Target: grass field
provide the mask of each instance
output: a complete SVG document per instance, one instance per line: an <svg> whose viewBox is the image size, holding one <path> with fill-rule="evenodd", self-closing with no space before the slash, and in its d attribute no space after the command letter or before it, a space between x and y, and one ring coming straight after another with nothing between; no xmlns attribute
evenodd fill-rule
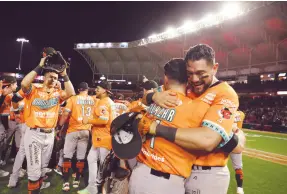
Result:
<svg viewBox="0 0 287 194"><path fill-rule="evenodd" d="M252 158L247 156L243 156L244 170L244 186L245 194L287 194L287 186L286 182L287 172L287 166L281 165L255 158ZM247 134L247 147L264 151L269 152L281 154L287 156L287 135L281 134L274 134L264 133L253 131L245 131ZM8 182L7 178L3 179L3 177L0 181L0 194L27 194L26 187L27 189L27 180L25 179L21 181L21 185L17 188L12 190L5 188ZM42 191L41 193L46 194L52 194L65 193L61 191L62 182L59 176L53 173L49 177L52 185L51 187ZM234 175L234 171L231 166L230 160L228 164L231 174L230 186L229 189L228 194L236 194L236 183ZM71 190L73 191L67 193L76 193L76 190ZM11 164L8 168L10 170L11 168Z"/></svg>

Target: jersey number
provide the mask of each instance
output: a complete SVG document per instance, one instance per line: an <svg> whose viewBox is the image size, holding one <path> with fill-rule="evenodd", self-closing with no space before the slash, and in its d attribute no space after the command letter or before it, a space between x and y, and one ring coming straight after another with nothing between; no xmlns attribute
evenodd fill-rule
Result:
<svg viewBox="0 0 287 194"><path fill-rule="evenodd" d="M85 109L85 106L82 106L82 116L87 116L87 117L91 116L91 107L86 107Z"/></svg>
<svg viewBox="0 0 287 194"><path fill-rule="evenodd" d="M154 149L155 141L155 137L154 135L151 139L150 146L150 148ZM161 121L160 120L156 120L156 121L159 125Z"/></svg>

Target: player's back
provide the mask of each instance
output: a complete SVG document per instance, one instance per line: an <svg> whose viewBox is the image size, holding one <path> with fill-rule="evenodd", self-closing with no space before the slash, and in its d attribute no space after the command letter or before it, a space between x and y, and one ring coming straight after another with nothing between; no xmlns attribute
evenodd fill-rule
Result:
<svg viewBox="0 0 287 194"><path fill-rule="evenodd" d="M83 118L85 117L92 118L94 108L95 104L94 98L90 96L87 94L78 94L80 95L72 96L67 102L67 104L65 108L66 111L70 112L71 116L70 116L68 132L71 132L81 130L89 130L91 127L92 126L88 124L86 125L82 124Z"/></svg>
<svg viewBox="0 0 287 194"><path fill-rule="evenodd" d="M143 144L142 151L138 156L138 160L143 163L150 167L163 172L178 175L185 177L189 176L191 171L191 167L196 158L197 157L189 153L179 146L160 137L155 137L146 140ZM157 119L162 125L175 127L178 128L190 128L195 126L197 121L193 119L193 116L196 112L196 108L193 104L192 100L185 96L184 94L177 92L177 96L181 101L181 105L168 109L163 108L153 104L147 109L147 113L145 116Z"/></svg>

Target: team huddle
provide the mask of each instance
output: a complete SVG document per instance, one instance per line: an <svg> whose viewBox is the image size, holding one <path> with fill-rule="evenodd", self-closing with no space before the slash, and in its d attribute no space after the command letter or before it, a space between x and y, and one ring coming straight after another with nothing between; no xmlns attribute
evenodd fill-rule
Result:
<svg viewBox="0 0 287 194"><path fill-rule="evenodd" d="M161 87L154 81L150 80L143 83L143 96L132 102L125 100L123 96L113 101L111 84L105 81L100 82L95 90L95 95L89 95L90 88L87 83L83 82L77 86L77 95L65 69L61 72L56 72L51 69L44 69L46 55L42 58L39 64L35 69L25 76L21 83L21 88L16 92L17 84L15 77L4 80L0 89L1 120L0 127L0 146L1 161L13 134L15 138L17 151L12 172L7 186L12 189L18 185L19 176L22 172L22 165L25 157L27 161L28 194L35 194L51 185L45 181L53 149L57 148L58 164L55 171L62 176L63 184L62 190L68 192L73 188L79 188L78 193L83 194L111 193L127 194L227 194L230 180L230 173L227 167L227 162L230 154L236 175L237 187L237 193L243 194L242 152L245 144L245 136L241 129L244 118L244 112L238 111L239 101L236 92L225 82L220 81L215 77L219 65L215 61L215 54L212 48L204 44L199 44L189 49L185 57L172 59L164 65L164 83ZM85 188L80 188L80 182L83 178L85 169L88 169L88 181ZM36 76L44 73L44 84L37 84L33 83ZM0 176L8 176L9 173L0 169ZM58 80L60 75L64 81L64 90ZM75 173L71 174L72 163L75 162ZM73 179L72 183L68 182L72 175ZM3 120L8 119L8 126Z"/></svg>

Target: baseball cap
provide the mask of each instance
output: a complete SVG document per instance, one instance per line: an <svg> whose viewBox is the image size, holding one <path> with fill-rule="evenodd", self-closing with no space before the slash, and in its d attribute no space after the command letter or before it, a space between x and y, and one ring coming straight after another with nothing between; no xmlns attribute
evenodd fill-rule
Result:
<svg viewBox="0 0 287 194"><path fill-rule="evenodd" d="M99 86L106 90L109 94L113 94L111 91L111 83L110 83L106 81L103 81L99 83L98 86Z"/></svg>
<svg viewBox="0 0 287 194"><path fill-rule="evenodd" d="M16 78L11 76L4 76L6 77L2 77L1 79L3 82L4 87L5 85L9 85L17 82Z"/></svg>
<svg viewBox="0 0 287 194"><path fill-rule="evenodd" d="M158 84L153 80L149 80L145 82L142 84L142 87L147 90L150 90L158 87Z"/></svg>
<svg viewBox="0 0 287 194"><path fill-rule="evenodd" d="M86 82L82 82L78 85L78 89L81 90L88 90L89 88L87 83Z"/></svg>
<svg viewBox="0 0 287 194"><path fill-rule="evenodd" d="M114 152L117 157L121 159L125 159L125 160L134 158L140 153L142 146L142 139L140 134L138 130L138 124L139 120L134 118L140 113L134 112L128 112L130 113L125 113L119 116L112 121L110 129L111 130L112 140L112 147Z"/></svg>

